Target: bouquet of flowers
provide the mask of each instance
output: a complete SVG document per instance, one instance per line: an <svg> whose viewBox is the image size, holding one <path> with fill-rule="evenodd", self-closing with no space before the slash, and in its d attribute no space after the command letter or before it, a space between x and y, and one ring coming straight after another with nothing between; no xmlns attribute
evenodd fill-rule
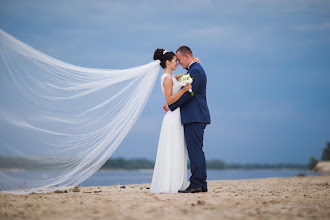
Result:
<svg viewBox="0 0 330 220"><path fill-rule="evenodd" d="M179 78L178 81L182 86L185 86L188 82L190 85L193 81L193 77L192 79L189 73L188 73L184 75ZM189 92L192 97L194 94L195 93L191 90L193 89L190 89Z"/></svg>

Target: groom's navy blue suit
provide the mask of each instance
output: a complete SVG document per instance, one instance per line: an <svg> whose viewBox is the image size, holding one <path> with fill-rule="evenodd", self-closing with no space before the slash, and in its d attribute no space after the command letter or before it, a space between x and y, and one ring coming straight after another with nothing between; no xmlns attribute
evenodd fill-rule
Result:
<svg viewBox="0 0 330 220"><path fill-rule="evenodd" d="M207 188L206 177L207 177L206 170L206 165L205 156L203 150L203 142L204 130L207 124L210 124L210 116L207 104L206 95L206 88L207 80L205 72L201 65L197 63L194 63L189 66L188 72L193 79L192 88L195 96L191 96L189 92L184 93L178 101L168 106L172 112L178 107L180 107L182 124L184 125L184 132L187 145L188 155L190 160L190 164L192 176L190 178L190 187L196 187Z"/></svg>

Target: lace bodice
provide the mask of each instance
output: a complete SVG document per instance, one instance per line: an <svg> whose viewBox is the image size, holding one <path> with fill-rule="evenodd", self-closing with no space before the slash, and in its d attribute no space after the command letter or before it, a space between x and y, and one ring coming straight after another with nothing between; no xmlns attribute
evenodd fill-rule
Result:
<svg viewBox="0 0 330 220"><path fill-rule="evenodd" d="M179 92L182 86L179 83L175 77L176 76L172 76L173 85L172 90L172 94L174 94L178 92L178 90ZM161 77L161 88L163 92L164 95L164 87L163 83L166 76L170 76L169 74L165 73L163 73Z"/></svg>

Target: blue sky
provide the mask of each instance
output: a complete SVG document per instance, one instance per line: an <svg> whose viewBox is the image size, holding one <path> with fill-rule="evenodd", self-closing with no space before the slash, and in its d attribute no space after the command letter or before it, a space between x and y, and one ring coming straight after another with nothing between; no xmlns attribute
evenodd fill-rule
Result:
<svg viewBox="0 0 330 220"><path fill-rule="evenodd" d="M303 1L299 0L285 1L278 0L263 1L259 0L225 1L132 1L86 1L0 0L0 28L29 45L49 55L66 62L81 66L95 68L128 68L145 64L151 61L155 49L160 47L175 51L180 45L188 45L200 59L208 77L207 97L211 114L212 124L207 127L205 134L205 152L207 159L218 158L229 162L252 163L278 163L282 162L307 163L311 155L318 159L330 136L330 1ZM158 80L149 101L139 119L127 137L112 157L141 158L155 159L156 155L159 133L163 115L162 106L165 101L161 92ZM178 68L177 74L183 72L182 68Z"/></svg>

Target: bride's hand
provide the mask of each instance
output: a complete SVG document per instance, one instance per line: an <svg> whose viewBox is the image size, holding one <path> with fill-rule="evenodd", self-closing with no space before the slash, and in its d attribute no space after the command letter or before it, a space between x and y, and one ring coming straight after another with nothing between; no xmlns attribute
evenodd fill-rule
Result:
<svg viewBox="0 0 330 220"><path fill-rule="evenodd" d="M163 110L164 110L166 114L169 110L167 103L166 102L163 106Z"/></svg>
<svg viewBox="0 0 330 220"><path fill-rule="evenodd" d="M188 83L182 88L186 91L188 91L192 88L191 84Z"/></svg>
<svg viewBox="0 0 330 220"><path fill-rule="evenodd" d="M198 57L194 57L193 60L195 62L199 63L200 65L200 59Z"/></svg>

